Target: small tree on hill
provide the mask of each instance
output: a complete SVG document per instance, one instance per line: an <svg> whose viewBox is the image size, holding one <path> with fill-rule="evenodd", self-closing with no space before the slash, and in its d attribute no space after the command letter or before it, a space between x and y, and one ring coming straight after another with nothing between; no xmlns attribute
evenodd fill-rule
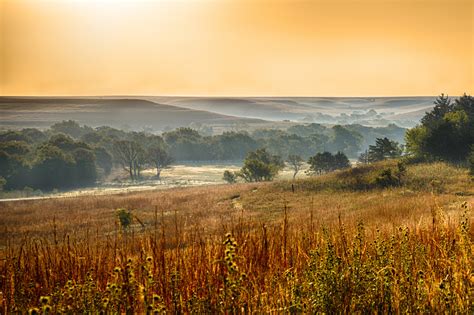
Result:
<svg viewBox="0 0 474 315"><path fill-rule="evenodd" d="M385 137L383 138L377 138L375 144L376 145L369 145L368 158L369 162L374 162L384 160L390 158L395 158L401 156L402 152L401 146L396 142L389 139Z"/></svg>
<svg viewBox="0 0 474 315"><path fill-rule="evenodd" d="M343 152L339 152L334 155L329 152L325 152L321 153L318 153L314 156L310 157L307 164L310 164L310 169L306 172L309 174L317 174L321 175L321 174L345 168L350 167L350 163L347 157Z"/></svg>
<svg viewBox="0 0 474 315"><path fill-rule="evenodd" d="M424 117L420 120L423 125L428 125L432 126L437 123L444 118L445 115L453 110L453 106L450 99L447 95L441 94L434 102L434 107L431 111L426 113Z"/></svg>
<svg viewBox="0 0 474 315"><path fill-rule="evenodd" d="M284 166L282 159L278 156L272 155L267 151L263 148L248 153L244 161L244 165L238 173L237 171L237 176L242 178L248 182L252 182L269 181L273 179Z"/></svg>
<svg viewBox="0 0 474 315"><path fill-rule="evenodd" d="M229 184L236 183L236 181L237 177L235 173L228 170L225 170L223 175L223 179Z"/></svg>
<svg viewBox="0 0 474 315"><path fill-rule="evenodd" d="M363 164L369 164L369 157L368 150L365 150L364 152L359 155L358 159L358 163Z"/></svg>
<svg viewBox="0 0 474 315"><path fill-rule="evenodd" d="M162 146L157 145L150 147L148 150L148 155L150 162L152 162L156 169L156 176L159 180L161 173L161 171L165 168L166 168L171 164L173 160L166 149Z"/></svg>
<svg viewBox="0 0 474 315"><path fill-rule="evenodd" d="M304 164L304 161L300 155L293 155L293 154L288 156L287 162L293 170L293 178L294 180L297 174L301 169Z"/></svg>
<svg viewBox="0 0 474 315"><path fill-rule="evenodd" d="M350 162L346 155L345 154L341 152L337 152L334 156L334 169L342 169L350 167Z"/></svg>
<svg viewBox="0 0 474 315"><path fill-rule="evenodd" d="M406 133L406 140L408 152L412 157L429 160L443 160L460 163L465 163L470 153L471 147L474 143L474 97L465 94L452 102L448 97L443 94L436 99L434 108L423 117L420 124Z"/></svg>
<svg viewBox="0 0 474 315"><path fill-rule="evenodd" d="M116 159L123 167L129 174L131 181L139 178L141 168L143 167L144 161L144 151L140 144L136 142L127 140L120 140L115 142L113 146L114 150L114 154Z"/></svg>
<svg viewBox="0 0 474 315"><path fill-rule="evenodd" d="M322 153L317 153L316 155L309 158L308 163L310 167L308 171L309 174L317 174L321 175L322 173L327 172L331 170L331 168L333 157L331 153L329 152L324 152Z"/></svg>

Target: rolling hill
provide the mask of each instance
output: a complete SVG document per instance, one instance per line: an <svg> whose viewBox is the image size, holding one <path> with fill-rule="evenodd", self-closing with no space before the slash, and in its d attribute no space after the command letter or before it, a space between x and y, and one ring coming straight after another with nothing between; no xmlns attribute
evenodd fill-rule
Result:
<svg viewBox="0 0 474 315"><path fill-rule="evenodd" d="M366 98L348 97L344 98L336 97L144 97L144 98L166 104L197 110L203 110L228 115L277 121L286 120L335 124L346 124L357 123L365 125L382 126L394 123L406 127L411 127L417 124L426 111L430 110L433 106L434 97L390 97Z"/></svg>
<svg viewBox="0 0 474 315"><path fill-rule="evenodd" d="M196 109L192 109L153 102L148 100L121 98L60 98L56 97L46 98L30 97L26 98L14 97L0 97L0 127L46 127L56 122L71 119L92 126L108 125L108 126L140 130L146 127L158 130L165 128L174 128L188 125L192 123L215 125L229 125L242 123L249 124L263 122L259 119L243 118Z"/></svg>
<svg viewBox="0 0 474 315"><path fill-rule="evenodd" d="M71 119L92 126L106 125L124 129L141 130L145 128L160 131L192 124L212 126L216 130L227 130L239 125L243 129L287 127L294 123L349 124L357 124L376 127L394 124L404 127L414 127L426 112L433 107L433 97L396 97L362 98L308 97L185 97L169 96L165 97L155 96L108 96L99 97L0 97L0 127L16 128L33 127L46 127L59 121Z"/></svg>

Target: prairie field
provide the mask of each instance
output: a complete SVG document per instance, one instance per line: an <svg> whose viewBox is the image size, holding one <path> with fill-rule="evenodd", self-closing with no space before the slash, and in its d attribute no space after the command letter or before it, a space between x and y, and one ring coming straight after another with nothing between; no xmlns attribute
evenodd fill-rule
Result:
<svg viewBox="0 0 474 315"><path fill-rule="evenodd" d="M442 163L409 165L401 187L383 188L373 186L373 177L382 169L396 167L396 162L391 161L293 181L282 179L272 182L206 186L91 196L9 202L0 203L0 304L2 313L22 312L163 313L299 313L382 313L427 312L472 313L474 309L474 288L473 225L474 185L466 170Z"/></svg>

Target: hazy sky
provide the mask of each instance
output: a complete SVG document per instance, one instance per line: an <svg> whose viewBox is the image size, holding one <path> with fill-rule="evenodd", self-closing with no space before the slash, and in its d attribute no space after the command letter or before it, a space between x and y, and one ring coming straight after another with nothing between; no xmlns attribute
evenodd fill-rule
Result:
<svg viewBox="0 0 474 315"><path fill-rule="evenodd" d="M396 1L374 0L324 0L190 0L184 1L146 0L0 0L0 95L211 95L262 96L277 95L300 96L351 96L436 95L442 92L456 95L466 92L474 94L474 0L400 0Z"/></svg>

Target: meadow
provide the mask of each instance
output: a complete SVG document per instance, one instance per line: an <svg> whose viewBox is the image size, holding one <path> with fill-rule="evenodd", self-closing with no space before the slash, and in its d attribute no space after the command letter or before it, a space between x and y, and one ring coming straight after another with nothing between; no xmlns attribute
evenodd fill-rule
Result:
<svg viewBox="0 0 474 315"><path fill-rule="evenodd" d="M389 161L320 176L303 178L293 181L282 179L273 182L176 188L168 190L0 203L0 300L1 312L63 313L249 313L302 312L335 313L398 313L411 312L472 313L474 309L474 288L473 225L474 186L467 170L442 163L408 165L401 187L381 188L373 185L375 176L382 170L396 167L396 162Z"/></svg>

